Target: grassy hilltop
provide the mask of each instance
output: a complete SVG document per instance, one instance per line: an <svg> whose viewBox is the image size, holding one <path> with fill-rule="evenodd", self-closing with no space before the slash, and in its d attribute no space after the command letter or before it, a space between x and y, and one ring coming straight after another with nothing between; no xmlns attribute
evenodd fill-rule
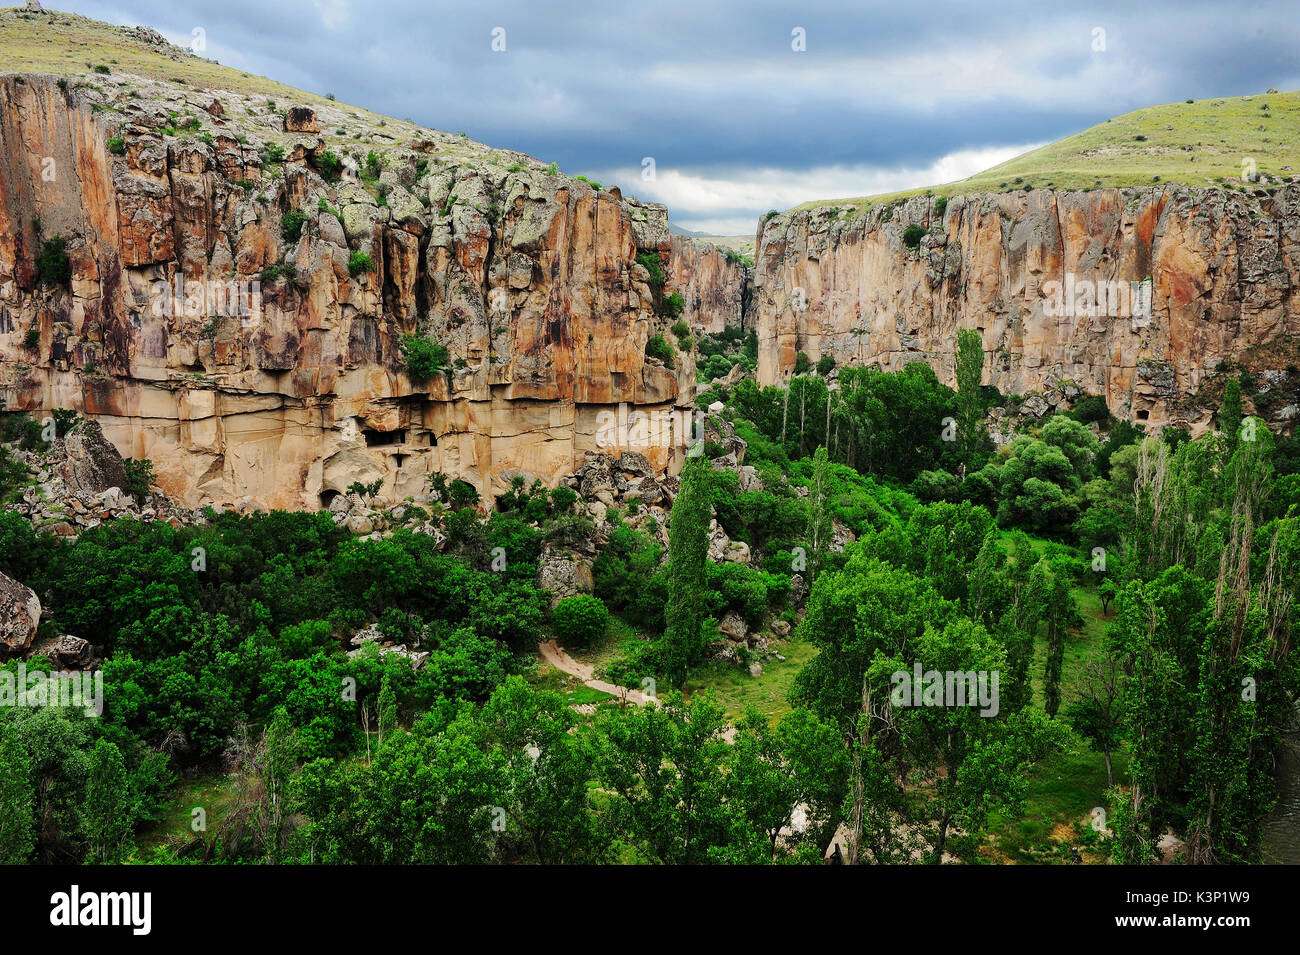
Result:
<svg viewBox="0 0 1300 955"><path fill-rule="evenodd" d="M1083 131L1030 151L961 181L876 196L806 202L799 209L830 205L852 206L858 208L924 193L946 196L1050 188L1066 190L1146 186L1161 182L1176 182L1199 187L1231 186L1244 188L1243 161L1252 158L1261 177L1272 183L1300 176L1300 91L1189 101L1142 108L1105 121Z"/></svg>

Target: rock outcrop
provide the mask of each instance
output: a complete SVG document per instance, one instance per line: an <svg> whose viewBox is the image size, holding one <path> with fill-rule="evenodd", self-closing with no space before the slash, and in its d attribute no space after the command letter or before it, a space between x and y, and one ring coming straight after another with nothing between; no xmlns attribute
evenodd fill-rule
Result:
<svg viewBox="0 0 1300 955"><path fill-rule="evenodd" d="M1300 185L1246 194L1173 185L1125 190L1053 191L951 197L941 212L934 198L922 196L857 212L850 206L790 211L760 224L752 306L760 345L758 379L764 385L786 380L801 350L814 361L828 353L842 364L873 364L895 370L914 360L928 361L951 385L956 329L971 328L980 332L986 353L985 381L1012 395L1069 387L1105 397L1113 413L1143 421L1205 427L1211 413L1186 401L1218 363L1257 345L1300 332ZM1102 309L1088 306L1100 283L1114 283ZM914 249L904 239L909 225L922 232ZM1151 302L1146 314L1139 314L1145 294Z"/></svg>
<svg viewBox="0 0 1300 955"><path fill-rule="evenodd" d="M25 654L35 638L42 611L40 602L35 592L0 572L0 661Z"/></svg>
<svg viewBox="0 0 1300 955"><path fill-rule="evenodd" d="M694 361L684 352L671 368L645 355L646 341L672 323L658 315L638 253L658 254L672 272L667 211L560 175L538 161L404 123L370 121L331 101L279 110L260 97L218 89L196 89L116 72L68 82L49 75L0 75L0 391L12 411L72 408L95 418L123 456L152 459L161 490L186 507L248 499L270 508L320 507L355 482L384 481L379 498L391 502L420 493L434 471L470 481L489 501L520 474L554 485L593 453L620 454L620 435L598 435L600 421L627 408L669 416L694 402ZM403 341L414 334L435 340L449 350L448 368L414 381L403 356ZM679 466L685 435L670 430L637 451L660 473ZM55 236L64 240L71 275L66 284L37 272L37 254ZM339 176L346 167L378 174L356 182Z"/></svg>
<svg viewBox="0 0 1300 955"><path fill-rule="evenodd" d="M729 261L724 250L682 236L672 235L669 280L685 301L682 317L695 333L717 333L728 327L742 326L748 270L738 263Z"/></svg>

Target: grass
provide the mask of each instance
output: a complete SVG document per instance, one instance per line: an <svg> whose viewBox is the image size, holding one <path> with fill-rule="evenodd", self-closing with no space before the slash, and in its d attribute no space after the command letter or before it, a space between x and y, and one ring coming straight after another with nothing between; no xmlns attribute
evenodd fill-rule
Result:
<svg viewBox="0 0 1300 955"><path fill-rule="evenodd" d="M816 655L816 648L812 644L802 641L790 641L783 644L775 644L779 652L787 658L784 662L774 660L763 664L763 673L758 677L751 677L746 669L722 664L707 664L697 668L689 675L685 691L687 696L700 692L711 691L715 699L724 709L728 719L734 720L740 717L749 705L755 706L772 723L792 711L789 696L795 677L805 664Z"/></svg>
<svg viewBox="0 0 1300 955"><path fill-rule="evenodd" d="M1202 187L1243 185L1243 159L1253 159L1259 172L1273 182L1280 178L1296 178L1300 165L1300 90L1278 93L1208 99L1146 107L1107 120L1088 129L1013 158L958 182L867 197L807 202L794 208L800 211L829 205L850 206L856 211L932 191L937 196L1016 191L1028 186L1066 190L1136 187L1172 182Z"/></svg>
<svg viewBox="0 0 1300 955"><path fill-rule="evenodd" d="M223 774L203 774L184 779L169 793L167 805L161 818L152 824L141 828L136 840L141 849L189 843L199 834L192 830L193 810L200 807L206 811L207 833L215 832L235 802L238 786L234 777Z"/></svg>

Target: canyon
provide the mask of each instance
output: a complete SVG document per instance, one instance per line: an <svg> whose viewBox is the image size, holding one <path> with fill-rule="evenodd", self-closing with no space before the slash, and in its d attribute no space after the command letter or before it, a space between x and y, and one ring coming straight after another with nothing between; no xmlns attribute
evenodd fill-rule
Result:
<svg viewBox="0 0 1300 955"><path fill-rule="evenodd" d="M202 83L107 68L70 76L36 72L0 74L0 397L38 419L60 407L94 417L124 457L151 459L159 487L178 503L320 508L355 484L381 483L381 501L421 496L435 472L470 482L488 502L520 478L554 486L598 457L636 450L661 474L681 466L698 389L693 354L670 330L680 320L697 336L738 326L758 333L758 383L783 384L801 355L892 369L923 360L950 384L957 328L978 329L986 349L985 382L1012 396L1048 395L1045 408L1095 393L1121 418L1205 431L1214 410L1195 396L1222 361L1300 332L1300 184L1242 193L1169 184L1131 188L914 197L862 207L834 203L765 216L757 228L755 267L669 230L667 207L637 200L524 155L296 92L288 104L250 89L237 73L191 57L146 28L127 30L70 17L134 56L203 65ZM1078 280L1144 290L1151 308L1139 315L1053 309L1052 288ZM403 351L414 335L447 348L446 369L416 381ZM64 242L70 275L51 283L37 264L52 239ZM600 426L643 416L665 424L649 443ZM1269 422L1289 430L1298 409L1287 403ZM673 357L648 357L646 344L661 335ZM679 316L662 305L675 292L684 302ZM664 280L653 280L645 256L657 257Z"/></svg>
<svg viewBox="0 0 1300 955"><path fill-rule="evenodd" d="M1300 184L1246 194L1177 185L1067 192L1044 189L1012 193L914 197L861 210L832 204L773 216L759 225L751 320L759 339L758 379L763 385L784 382L802 351L814 362L828 354L839 364L871 364L895 371L911 361L926 361L951 385L957 328L977 329L985 347L984 381L1005 394L1102 395L1115 415L1155 425L1174 424L1198 433L1209 427L1213 410L1191 399L1223 360L1300 332ZM1095 289L1106 283L1132 294L1099 305L1079 293L1061 309L1062 289ZM1280 425L1290 428L1297 411L1293 404L1280 411ZM1114 307L1146 298L1149 308ZM904 240L913 226L914 248Z"/></svg>

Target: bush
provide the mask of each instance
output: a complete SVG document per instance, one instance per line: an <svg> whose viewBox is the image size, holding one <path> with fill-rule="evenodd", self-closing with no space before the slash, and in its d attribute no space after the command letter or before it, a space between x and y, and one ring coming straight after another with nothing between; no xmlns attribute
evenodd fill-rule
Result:
<svg viewBox="0 0 1300 955"><path fill-rule="evenodd" d="M689 325L682 321L677 321L670 329L674 336L680 340L689 337L690 333Z"/></svg>
<svg viewBox="0 0 1300 955"><path fill-rule="evenodd" d="M477 505L480 498L477 489L471 484L458 478L451 482L448 489L450 504L455 510L460 511Z"/></svg>
<svg viewBox="0 0 1300 955"><path fill-rule="evenodd" d="M71 275L71 266L69 257L66 252L66 239L57 235L42 243L42 248L36 259L36 268L39 280L46 285L68 285Z"/></svg>
<svg viewBox="0 0 1300 955"><path fill-rule="evenodd" d="M134 496L139 503L143 505L149 498L151 489L156 479L151 459L126 459L124 463L127 479L127 485L123 490Z"/></svg>
<svg viewBox="0 0 1300 955"><path fill-rule="evenodd" d="M663 285L665 281L661 260L657 253L639 253L635 260L649 272L649 278L648 283L654 291L658 291Z"/></svg>
<svg viewBox="0 0 1300 955"><path fill-rule="evenodd" d="M261 161L264 166L283 162L285 158L285 152L283 147L278 144L270 143L263 147L260 156Z"/></svg>
<svg viewBox="0 0 1300 955"><path fill-rule="evenodd" d="M672 318L679 316L684 309L685 305L684 297L678 292L674 292L669 295L664 297L660 305L659 312L662 316Z"/></svg>
<svg viewBox="0 0 1300 955"><path fill-rule="evenodd" d="M609 613L603 602L598 598L584 593L565 598L558 603L552 614L553 629L564 642L584 646L590 646L605 635L609 621Z"/></svg>
<svg viewBox="0 0 1300 955"><path fill-rule="evenodd" d="M797 353L794 368L794 374L799 375L805 374L810 370L812 366L810 358L806 353L801 351Z"/></svg>
<svg viewBox="0 0 1300 955"><path fill-rule="evenodd" d="M327 150L315 158L315 163L323 178L328 182L336 182L340 177L341 159L331 151Z"/></svg>
<svg viewBox="0 0 1300 955"><path fill-rule="evenodd" d="M577 493L571 488L562 485L551 491L551 502L556 514L564 514L569 512L578 497Z"/></svg>
<svg viewBox="0 0 1300 955"><path fill-rule="evenodd" d="M936 199L934 209L935 215L939 217L943 216L946 210L947 201L947 197L941 196Z"/></svg>
<svg viewBox="0 0 1300 955"><path fill-rule="evenodd" d="M431 339L422 336L408 335L403 338L401 346L401 354L406 363L409 376L414 382L426 382L432 379L446 368L448 364L449 354L447 349Z"/></svg>
<svg viewBox="0 0 1300 955"><path fill-rule="evenodd" d="M1099 395L1086 395L1077 402L1071 412L1071 416L1081 423L1101 422L1109 421L1110 413L1104 397Z"/></svg>
<svg viewBox="0 0 1300 955"><path fill-rule="evenodd" d="M300 239L303 228L307 221L308 217L305 213L299 210L291 210L283 215L281 219L281 233L284 240L288 243L294 243Z"/></svg>
<svg viewBox="0 0 1300 955"><path fill-rule="evenodd" d="M925 229L919 225L910 225L904 230L903 237L903 241L906 247L913 249L917 248L926 233Z"/></svg>
<svg viewBox="0 0 1300 955"><path fill-rule="evenodd" d="M107 143L110 153L121 156L125 154L125 144L123 138L109 138Z"/></svg>
<svg viewBox="0 0 1300 955"><path fill-rule="evenodd" d="M666 340L662 334L656 334L647 341L644 352L647 357L660 359L667 368L674 368L674 352L672 347Z"/></svg>
<svg viewBox="0 0 1300 955"><path fill-rule="evenodd" d="M348 265L349 273L355 278L361 274L374 271L374 266L370 256L366 253L357 251L350 254Z"/></svg>
<svg viewBox="0 0 1300 955"><path fill-rule="evenodd" d="M29 351L34 351L39 347L40 341L40 333L38 329L33 328L26 331L23 348Z"/></svg>
<svg viewBox="0 0 1300 955"><path fill-rule="evenodd" d="M834 369L836 363L834 358L830 354L825 354L819 359L816 366L816 371L820 376L825 377Z"/></svg>

